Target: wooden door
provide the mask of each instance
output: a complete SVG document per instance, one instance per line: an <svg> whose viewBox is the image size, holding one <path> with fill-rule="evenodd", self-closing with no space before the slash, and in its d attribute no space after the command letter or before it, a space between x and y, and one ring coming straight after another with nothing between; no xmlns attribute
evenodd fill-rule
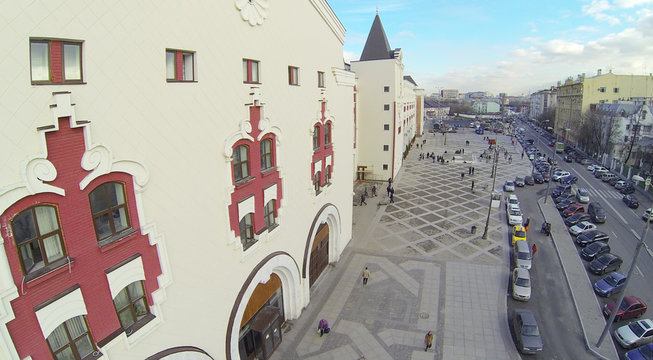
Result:
<svg viewBox="0 0 653 360"><path fill-rule="evenodd" d="M329 248L329 226L325 223L318 228L312 248L310 257L309 280L309 285L311 287L328 264L329 258L328 248Z"/></svg>

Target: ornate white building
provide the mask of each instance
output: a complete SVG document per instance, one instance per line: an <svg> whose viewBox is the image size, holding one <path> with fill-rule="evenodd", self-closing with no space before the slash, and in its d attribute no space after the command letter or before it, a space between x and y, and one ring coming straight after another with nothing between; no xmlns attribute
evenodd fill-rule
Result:
<svg viewBox="0 0 653 360"><path fill-rule="evenodd" d="M0 359L74 358L79 359L267 359L282 340L280 326L285 320L297 318L311 300L311 286L329 263L337 261L351 238L354 153L354 74L343 67L344 28L325 0L279 1L258 0L94 2L67 0L52 2L7 1L0 6L3 17L4 64L0 73Z"/></svg>

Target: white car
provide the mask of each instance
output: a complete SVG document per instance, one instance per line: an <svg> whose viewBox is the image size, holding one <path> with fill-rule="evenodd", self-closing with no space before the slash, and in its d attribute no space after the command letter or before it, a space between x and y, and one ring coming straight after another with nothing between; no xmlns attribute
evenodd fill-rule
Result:
<svg viewBox="0 0 653 360"><path fill-rule="evenodd" d="M513 194L510 194L508 198L507 205L515 205L519 206L520 204L517 195Z"/></svg>
<svg viewBox="0 0 653 360"><path fill-rule="evenodd" d="M576 198L579 203L589 203L589 193L587 189L583 188L579 188L576 192Z"/></svg>
<svg viewBox="0 0 653 360"><path fill-rule="evenodd" d="M515 225L522 224L523 222L523 216L521 211L519 205L515 205L509 204L506 211L507 212L508 224L511 225Z"/></svg>
<svg viewBox="0 0 653 360"><path fill-rule="evenodd" d="M513 270L512 275L512 296L515 300L524 301L528 301L531 296L531 286L530 275L529 270L522 268L518 267Z"/></svg>
<svg viewBox="0 0 653 360"><path fill-rule="evenodd" d="M555 181L560 181L566 177L570 175L570 173L566 171L561 171L555 173L552 178Z"/></svg>
<svg viewBox="0 0 653 360"><path fill-rule="evenodd" d="M642 219L646 221L650 221L653 220L652 213L652 208L647 208L649 209L646 209L642 216Z"/></svg>
<svg viewBox="0 0 653 360"><path fill-rule="evenodd" d="M509 192L514 192L515 190L515 183L512 181L509 180L505 182L504 187L504 191Z"/></svg>
<svg viewBox="0 0 653 360"><path fill-rule="evenodd" d="M592 171L593 173L595 165L593 164L591 164L587 166L587 170L590 171Z"/></svg>
<svg viewBox="0 0 653 360"><path fill-rule="evenodd" d="M622 180L620 180L616 182L614 186L615 188L615 189L619 190L625 186L626 185L626 181Z"/></svg>
<svg viewBox="0 0 653 360"><path fill-rule="evenodd" d="M653 322L649 319L644 319L632 322L627 325L618 328L614 333L614 337L621 346L627 349L653 342Z"/></svg>
<svg viewBox="0 0 653 360"><path fill-rule="evenodd" d="M583 221L569 228L570 235L571 234L575 236L587 231L596 229L597 227L596 225L587 221Z"/></svg>

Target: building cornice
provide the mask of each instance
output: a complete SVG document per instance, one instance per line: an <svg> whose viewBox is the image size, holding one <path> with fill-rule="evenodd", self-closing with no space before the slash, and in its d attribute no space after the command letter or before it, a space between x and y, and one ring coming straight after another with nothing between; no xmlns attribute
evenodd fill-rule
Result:
<svg viewBox="0 0 653 360"><path fill-rule="evenodd" d="M326 1L327 0L310 0L311 4L313 5L320 15L331 29L335 36L337 37L341 44L344 44L346 30L333 11Z"/></svg>

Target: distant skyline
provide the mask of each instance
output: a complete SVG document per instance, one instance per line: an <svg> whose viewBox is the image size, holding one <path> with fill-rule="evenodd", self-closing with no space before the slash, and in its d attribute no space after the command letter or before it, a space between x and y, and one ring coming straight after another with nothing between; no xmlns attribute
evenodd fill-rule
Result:
<svg viewBox="0 0 653 360"><path fill-rule="evenodd" d="M505 0L499 2L435 0L327 0L347 31L344 49L345 61L354 61L359 59L377 9L391 47L403 49L404 75L410 75L430 94L443 89L457 89L462 92L487 91L496 94L503 92L513 95L524 95L554 86L560 81L584 73L588 77L596 75L599 68L604 74L610 71L620 75L647 75L653 72L653 0L576 0L523 1Z"/></svg>

